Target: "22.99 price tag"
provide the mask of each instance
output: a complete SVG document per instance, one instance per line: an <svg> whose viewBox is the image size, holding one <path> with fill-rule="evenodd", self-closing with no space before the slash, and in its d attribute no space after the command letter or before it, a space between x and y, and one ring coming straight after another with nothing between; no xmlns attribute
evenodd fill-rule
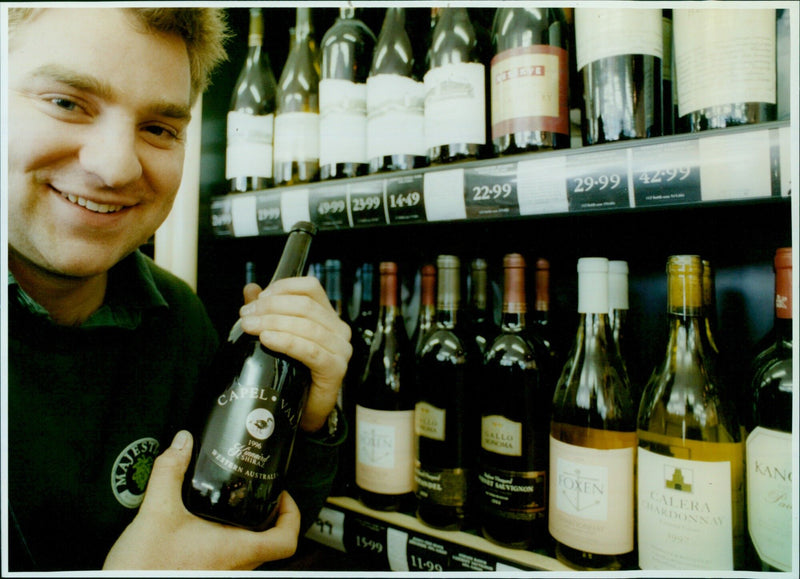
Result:
<svg viewBox="0 0 800 579"><path fill-rule="evenodd" d="M464 174L464 191L467 218L511 217L520 215L517 192L517 163L509 163L490 167L469 169Z"/></svg>

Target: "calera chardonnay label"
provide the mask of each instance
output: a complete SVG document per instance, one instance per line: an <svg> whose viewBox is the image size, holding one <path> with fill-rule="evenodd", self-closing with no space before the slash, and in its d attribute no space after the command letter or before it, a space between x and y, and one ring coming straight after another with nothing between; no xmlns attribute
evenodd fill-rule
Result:
<svg viewBox="0 0 800 579"><path fill-rule="evenodd" d="M481 431L481 445L484 450L498 454L509 456L522 456L522 424L508 419L506 417L498 415L482 416Z"/></svg>
<svg viewBox="0 0 800 579"><path fill-rule="evenodd" d="M280 475L270 466L280 459L279 455L286 445L276 443L275 432L291 432L300 417L285 405L285 400L272 388L243 387L236 382L217 398L204 434L203 445L213 462L223 469L248 479L271 480Z"/></svg>
<svg viewBox="0 0 800 579"><path fill-rule="evenodd" d="M747 469L747 492L748 526L750 535L760 558L774 567L784 571L791 571L792 539L791 525L792 509L792 434L761 427L757 427L748 437L746 445Z"/></svg>
<svg viewBox="0 0 800 579"><path fill-rule="evenodd" d="M734 561L733 544L733 524L732 466L730 461L715 462L679 459L662 455L640 447L638 451L638 488L639 566L643 569L687 569L732 570Z"/></svg>

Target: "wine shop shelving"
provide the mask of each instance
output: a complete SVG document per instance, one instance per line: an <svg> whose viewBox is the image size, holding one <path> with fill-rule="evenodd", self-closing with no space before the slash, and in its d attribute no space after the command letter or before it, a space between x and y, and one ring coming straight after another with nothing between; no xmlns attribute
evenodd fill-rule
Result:
<svg viewBox="0 0 800 579"><path fill-rule="evenodd" d="M254 192L217 196L211 200L211 223L216 237L244 237L281 235L299 220L311 221L323 231L451 221L497 220L550 215L614 211L789 197L790 191L790 126L786 121L687 135L678 135L549 152L542 152L452 164L399 172L273 188Z"/></svg>

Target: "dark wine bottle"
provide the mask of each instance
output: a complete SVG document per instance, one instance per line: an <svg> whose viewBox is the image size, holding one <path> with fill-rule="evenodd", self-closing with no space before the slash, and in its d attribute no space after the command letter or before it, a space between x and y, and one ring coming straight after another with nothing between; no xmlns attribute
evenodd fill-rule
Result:
<svg viewBox="0 0 800 579"><path fill-rule="evenodd" d="M663 24L661 9L641 9L619 8L611 9L607 8L575 8L575 17L577 67L582 75L584 100L582 136L584 145L589 145L631 139L659 136L663 133L661 96L662 92Z"/></svg>
<svg viewBox="0 0 800 579"><path fill-rule="evenodd" d="M383 261L380 265L380 306L377 327L373 336L368 360L359 385L356 408L356 483L361 501L368 507L378 510L397 510L413 501L414 475L414 403L412 387L413 353L406 331L400 306L397 263Z"/></svg>
<svg viewBox="0 0 800 579"><path fill-rule="evenodd" d="M437 293L436 322L427 335L418 354L416 377L415 431L417 446L415 475L416 479L417 517L424 523L435 528L455 530L463 526L468 514L468 501L474 468L474 449L476 445L478 429L475 412L476 390L480 365L480 352L466 331L460 309L461 284L459 258L451 255L440 255L437 260L438 288Z"/></svg>
<svg viewBox="0 0 800 579"><path fill-rule="evenodd" d="M447 7L438 11L438 20L433 31L429 68L424 77L425 99L424 109L425 137L428 158L431 163L444 163L477 157L486 140L486 121L485 68L479 57L476 32L465 7Z"/></svg>
<svg viewBox="0 0 800 579"><path fill-rule="evenodd" d="M369 173L417 168L427 165L424 129L424 86L415 71L414 47L406 30L406 14L404 8L392 7L386 9L384 21L377 40L367 84L367 153L370 165Z"/></svg>
<svg viewBox="0 0 800 579"><path fill-rule="evenodd" d="M471 261L468 291L469 291L469 300L467 312L467 326L470 337L476 344L481 355L483 356L499 332L494 321L493 314L489 307L488 288L488 265L486 260L482 258L476 258Z"/></svg>
<svg viewBox="0 0 800 579"><path fill-rule="evenodd" d="M366 82L370 68L376 39L373 33L362 21L355 17L355 8L351 6L340 7L340 15L323 37L321 44L321 78L319 86L320 135L320 176L322 180L362 175L367 173L368 163L366 148L366 126L367 120L366 97Z"/></svg>
<svg viewBox="0 0 800 579"><path fill-rule="evenodd" d="M692 132L776 120L776 10L772 8L747 8L719 11L706 8L673 8L673 27L679 113L681 120Z"/></svg>
<svg viewBox="0 0 800 579"><path fill-rule="evenodd" d="M424 264L420 271L420 306L416 324L412 338L412 343L414 347L415 356L419 355L423 343L429 331L434 325L436 314L436 267L432 264Z"/></svg>
<svg viewBox="0 0 800 579"><path fill-rule="evenodd" d="M273 184L273 146L274 116L276 104L276 83L267 53L262 47L264 28L262 8L251 8L248 38L248 49L245 62L234 87L227 118L225 173L231 192L244 192L267 188Z"/></svg>
<svg viewBox="0 0 800 579"><path fill-rule="evenodd" d="M186 508L197 516L253 530L265 530L274 522L298 426L311 381L309 371L304 365L264 347L257 336L244 333L237 320L214 366L214 380L224 380L225 388L214 401L203 430L195 445L192 462L184 479L183 498ZM272 280L300 276L304 272L312 238L316 231L311 223L299 222L292 228Z"/></svg>
<svg viewBox="0 0 800 579"><path fill-rule="evenodd" d="M491 113L492 139L495 153L501 155L531 151L567 148L570 144L568 98L569 94L568 37L565 15L563 8L498 8L495 14L492 36L494 55L491 64Z"/></svg>
<svg viewBox="0 0 800 579"><path fill-rule="evenodd" d="M539 341L530 339L526 333L525 260L520 254L510 254L504 257L504 294L501 332L486 354L480 399L481 436L478 458L478 480L477 497L478 515L484 536L497 543L517 548L543 548L548 538L547 525L548 442L552 390L544 382L542 369L547 355Z"/></svg>
<svg viewBox="0 0 800 579"><path fill-rule="evenodd" d="M544 345L547 349L551 363L555 363L557 353L553 336L553 327L550 318L550 261L544 258L536 259L534 276L535 284L535 294L534 309L532 313L532 332ZM554 369L557 373L560 368Z"/></svg>
<svg viewBox="0 0 800 579"><path fill-rule="evenodd" d="M793 310L792 269L792 249L788 247L777 249L775 256L775 318L771 343L755 357L750 382L751 391L750 430L746 443L747 516L749 533L764 570L791 571L793 546L792 541L792 399L795 386L793 380L793 348L792 325Z"/></svg>

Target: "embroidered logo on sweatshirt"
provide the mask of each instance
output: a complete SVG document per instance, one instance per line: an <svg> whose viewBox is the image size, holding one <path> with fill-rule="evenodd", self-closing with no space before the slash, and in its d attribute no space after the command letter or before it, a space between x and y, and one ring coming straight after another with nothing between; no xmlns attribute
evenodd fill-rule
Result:
<svg viewBox="0 0 800 579"><path fill-rule="evenodd" d="M142 502L153 464L159 452L159 443L155 438L145 437L131 443L119 454L114 463L111 474L111 485L113 494L119 503L125 507L133 509L138 507Z"/></svg>

